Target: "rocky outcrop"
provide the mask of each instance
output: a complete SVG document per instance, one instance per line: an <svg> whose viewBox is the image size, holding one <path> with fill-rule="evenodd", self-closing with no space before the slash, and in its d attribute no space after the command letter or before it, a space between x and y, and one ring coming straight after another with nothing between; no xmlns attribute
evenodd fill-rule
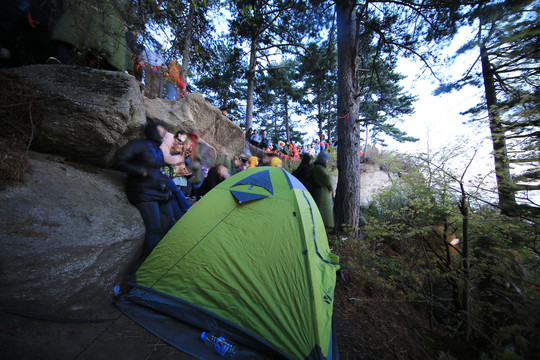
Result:
<svg viewBox="0 0 540 360"><path fill-rule="evenodd" d="M181 100L143 99L139 86L133 77L122 72L106 71L74 66L56 65L33 65L4 71L8 76L25 82L36 96L31 109L35 133L33 135L32 150L63 156L70 160L82 163L90 163L102 166L109 166L117 149L129 141L139 137L147 119L161 121L168 125L169 131L199 129L202 141L212 147L212 153L224 152L230 155L238 155L242 152L244 144L242 130L222 115L216 107L207 104L201 94L193 93Z"/></svg>
<svg viewBox="0 0 540 360"><path fill-rule="evenodd" d="M138 136L146 121L144 105L138 84L132 77L124 73L98 70L82 67L58 65L35 65L5 70L7 75L25 82L30 87L37 98L32 104L32 116L35 128L32 150L63 156L82 163L91 163L105 166L110 164L117 147Z"/></svg>
<svg viewBox="0 0 540 360"><path fill-rule="evenodd" d="M76 167L56 157L31 152L31 170L24 184L12 185L0 193L0 249L0 290L0 302L5 308L41 314L55 314L88 313L108 302L115 284L122 284L143 250L144 227L137 209L127 202L123 189L124 174L88 166L84 168Z"/></svg>
<svg viewBox="0 0 540 360"><path fill-rule="evenodd" d="M177 101L157 99L145 99L144 102L146 110L146 115L148 119L161 121L168 125L171 132L177 131L181 129L189 132L191 129L197 129L201 136L202 140L213 148L214 152L232 155L239 155L243 151L244 145L244 135L241 128L226 118L217 107L207 104L203 96L199 93L192 93L187 98Z"/></svg>
<svg viewBox="0 0 540 360"><path fill-rule="evenodd" d="M392 185L393 181L397 180L395 176L387 171L381 170L380 165L375 163L370 162L368 163L362 163L360 167L362 174L360 178L360 205L363 207L368 207L378 192ZM336 174L332 174L333 180L334 194L337 188L338 177Z"/></svg>
<svg viewBox="0 0 540 360"><path fill-rule="evenodd" d="M362 163L361 168L362 174L360 180L360 199L361 205L367 207L373 199L376 194L385 188L392 185L392 181L396 180L395 176L387 171L383 171L378 164L368 163Z"/></svg>
<svg viewBox="0 0 540 360"><path fill-rule="evenodd" d="M201 94L194 93L179 101L144 99L134 78L124 73L98 70L82 67L57 65L36 65L6 70L3 74L11 80L9 84L25 83L23 94L30 93L26 100L0 106L0 116L9 116L15 106L24 106L28 115L10 119L10 124L19 120L22 129L28 129L28 121L31 125L29 170L24 183L8 183L0 180L0 247L0 304L6 308L40 314L58 314L62 316L81 312L88 314L109 301L114 284L124 284L128 275L132 273L143 249L144 226L137 209L128 203L124 191L124 174L109 169L113 156L119 147L141 136L147 120L158 120L166 124L171 131L198 129L201 135L206 166L211 166L217 151L232 155L241 153L244 146L242 130L223 116L217 108L207 104Z"/></svg>

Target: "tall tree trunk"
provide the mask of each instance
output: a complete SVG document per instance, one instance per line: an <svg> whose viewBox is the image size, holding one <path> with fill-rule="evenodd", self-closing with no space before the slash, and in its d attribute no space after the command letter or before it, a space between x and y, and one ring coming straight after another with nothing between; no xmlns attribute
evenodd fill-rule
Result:
<svg viewBox="0 0 540 360"><path fill-rule="evenodd" d="M246 112L246 123L245 128L248 129L252 127L253 111L254 99L255 77L256 55L256 40L252 39L251 43L250 54L250 59L248 73L247 75L248 79Z"/></svg>
<svg viewBox="0 0 540 360"><path fill-rule="evenodd" d="M470 282L470 270L469 247L468 227L469 219L469 212L466 194L464 186L462 182L460 182L462 196L461 197L460 209L463 219L462 249L463 265L463 279L462 302L461 306L465 319L465 325L464 323L466 341L469 341L471 329L470 323L470 300L469 296Z"/></svg>
<svg viewBox="0 0 540 360"><path fill-rule="evenodd" d="M358 77L358 32L357 13L355 7L356 1L350 0L336 0L338 57L338 90L337 113L338 154L337 158L338 164L338 182L335 203L335 217L337 226L347 225L357 228L359 223L360 211L360 134L358 88L359 84Z"/></svg>
<svg viewBox="0 0 540 360"><path fill-rule="evenodd" d="M332 129L334 124L333 124L332 120L329 115L327 117L327 141L328 143L333 145L335 143L335 139L332 139L331 134L332 136ZM336 108L337 105L332 102L334 101L328 101L326 104L326 114L331 114L331 109L329 108Z"/></svg>
<svg viewBox="0 0 540 360"><path fill-rule="evenodd" d="M279 140L277 125L277 117L275 113L275 111L272 116L272 123L273 129L272 134Z"/></svg>
<svg viewBox="0 0 540 360"><path fill-rule="evenodd" d="M182 65L180 74L183 80L185 81L187 77L189 66L190 60L190 56L192 44L193 27L192 27L195 9L194 1L191 1L188 16L188 20L186 24L185 35L184 33L185 39L182 54Z"/></svg>
<svg viewBox="0 0 540 360"><path fill-rule="evenodd" d="M494 153L494 159L499 200L499 205L504 213L510 213L516 209L515 193L513 189L507 152L505 132L501 123L496 95L493 71L484 42L480 41L480 50L482 70L489 121Z"/></svg>
<svg viewBox="0 0 540 360"><path fill-rule="evenodd" d="M321 101L319 100L317 101L318 115L318 130L319 128L318 134L319 140L323 141L322 140L323 130L323 124L322 126L323 121L322 108Z"/></svg>
<svg viewBox="0 0 540 360"><path fill-rule="evenodd" d="M284 95L284 100L283 104L284 108L284 115L286 131L286 140L289 144L290 140L290 132L289 125L288 106L288 100L286 95Z"/></svg>

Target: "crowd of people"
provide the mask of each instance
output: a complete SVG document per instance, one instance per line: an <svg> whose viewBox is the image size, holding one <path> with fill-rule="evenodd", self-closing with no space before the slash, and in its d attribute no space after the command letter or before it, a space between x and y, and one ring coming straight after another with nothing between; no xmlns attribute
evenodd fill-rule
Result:
<svg viewBox="0 0 540 360"><path fill-rule="evenodd" d="M313 157L317 157L320 152L327 150L331 147L330 143L324 139L324 138L321 134L318 138L314 138L310 144L303 145L290 142L279 141L273 142L265 129L260 131L250 128L245 133L245 138L246 144L249 144L267 153L293 160L299 159L302 155L307 153ZM249 152L249 147L246 145L245 152Z"/></svg>
<svg viewBox="0 0 540 360"><path fill-rule="evenodd" d="M145 127L145 138L133 141L119 149L115 157L115 167L127 173L126 190L128 201L139 210L145 226L145 246L148 252L152 251L166 233L189 209L199 199L228 177L244 170L260 166L284 167L282 157L266 151L261 158L245 153L231 158L225 154L220 154L213 165L208 169L202 165L202 153L198 130L187 132L181 129L172 134L163 123L150 120ZM333 180L326 167L330 156L326 151L320 151L313 162L314 157L307 151L303 153L301 163L293 173L312 195L321 213L326 229L330 232L334 228L332 195L333 191Z"/></svg>
<svg viewBox="0 0 540 360"><path fill-rule="evenodd" d="M181 67L176 60L164 61L164 56L161 52L161 44L156 44L156 52L150 48L144 48L130 52L134 61L135 67L133 74L135 78L141 85L145 97L152 98L160 98L174 100L185 98L188 94L185 81L181 74Z"/></svg>

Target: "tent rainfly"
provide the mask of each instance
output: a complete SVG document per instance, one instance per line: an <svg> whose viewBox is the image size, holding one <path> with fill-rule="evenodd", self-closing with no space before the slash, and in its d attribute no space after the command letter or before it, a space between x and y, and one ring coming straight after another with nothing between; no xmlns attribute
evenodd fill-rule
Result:
<svg viewBox="0 0 540 360"><path fill-rule="evenodd" d="M337 343L333 323L333 299L339 258L330 251L323 221L311 195L297 179L281 168L258 167L243 171L224 181L207 194L189 210L167 234L139 268L128 292L118 296L116 304L124 313L154 334L182 351L202 359L221 359L199 339L202 331L215 332L239 344L238 359L338 359Z"/></svg>

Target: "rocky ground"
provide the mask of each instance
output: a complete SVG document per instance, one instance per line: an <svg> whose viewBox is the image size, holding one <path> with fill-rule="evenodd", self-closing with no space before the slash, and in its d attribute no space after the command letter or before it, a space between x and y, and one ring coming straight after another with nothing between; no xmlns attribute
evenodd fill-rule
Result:
<svg viewBox="0 0 540 360"><path fill-rule="evenodd" d="M39 359L64 360L108 359L121 360L194 359L194 357L181 352L154 336L122 313L112 304L104 303L89 317L80 319L40 318L9 313L4 311L0 313L0 359L34 360ZM415 343L415 338L408 336L413 328L420 333L426 322L414 315L415 311L407 304L383 300L380 294L368 294L365 285L347 276L347 283L339 278L336 286L334 312L337 328L340 360L365 359L427 359L432 358Z"/></svg>

